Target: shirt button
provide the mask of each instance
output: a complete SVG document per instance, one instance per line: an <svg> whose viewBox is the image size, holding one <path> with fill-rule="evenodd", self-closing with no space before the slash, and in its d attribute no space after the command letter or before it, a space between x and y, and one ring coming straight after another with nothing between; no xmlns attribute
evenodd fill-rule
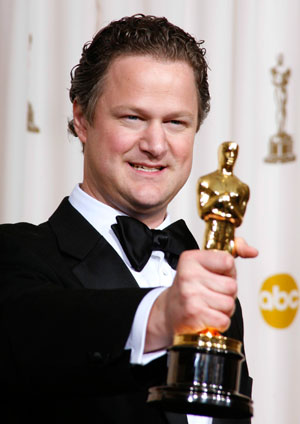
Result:
<svg viewBox="0 0 300 424"><path fill-rule="evenodd" d="M162 272L164 276L167 276L169 274L168 269L164 268L163 268Z"/></svg>

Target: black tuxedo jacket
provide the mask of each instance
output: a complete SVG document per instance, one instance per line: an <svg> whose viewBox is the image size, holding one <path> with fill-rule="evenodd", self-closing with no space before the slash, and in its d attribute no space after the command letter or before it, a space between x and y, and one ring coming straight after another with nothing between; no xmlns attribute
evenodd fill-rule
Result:
<svg viewBox="0 0 300 424"><path fill-rule="evenodd" d="M129 361L130 352L124 349L138 304L149 290L139 288L133 277L116 252L96 230L73 208L66 198L47 222L37 226L25 223L0 225L0 388L1 392L0 419L3 423L54 423L157 424L183 424L187 422L184 415L166 413L146 403L148 388L166 382L166 355L146 366L132 366ZM243 340L243 328L241 311L238 303L228 335L237 339ZM251 392L251 380L244 362L240 390L248 396ZM229 423L225 420L214 420L214 424ZM244 422L235 420L236 424Z"/></svg>

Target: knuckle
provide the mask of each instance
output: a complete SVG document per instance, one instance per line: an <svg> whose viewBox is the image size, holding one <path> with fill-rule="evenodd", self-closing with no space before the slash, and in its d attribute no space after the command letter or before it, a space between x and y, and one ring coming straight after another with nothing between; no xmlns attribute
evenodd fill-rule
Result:
<svg viewBox="0 0 300 424"><path fill-rule="evenodd" d="M222 315L220 318L218 325L219 323L219 329L223 332L227 330L229 328L231 321L229 317L225 315Z"/></svg>
<svg viewBox="0 0 300 424"><path fill-rule="evenodd" d="M193 294L193 288L192 284L189 284L188 281L188 276L184 276L186 277L182 279L181 280L179 284L179 296L184 300L188 301Z"/></svg>
<svg viewBox="0 0 300 424"><path fill-rule="evenodd" d="M230 315L234 312L235 306L235 301L232 297L228 297L227 302L226 308L225 312L226 312Z"/></svg>
<svg viewBox="0 0 300 424"><path fill-rule="evenodd" d="M197 250L184 250L180 255L179 261L180 263L184 263L194 258L196 254Z"/></svg>
<svg viewBox="0 0 300 424"><path fill-rule="evenodd" d="M190 295L187 297L185 297L184 309L184 313L185 317L190 318L197 317L200 311L199 303L195 301L194 296Z"/></svg>
<svg viewBox="0 0 300 424"><path fill-rule="evenodd" d="M230 254L226 252L226 255L224 255L224 267L229 270L233 269L235 268L235 264L234 257Z"/></svg>
<svg viewBox="0 0 300 424"><path fill-rule="evenodd" d="M184 321L184 322L188 323L193 326L197 327L197 323L201 320L205 317L207 313L207 309L205 305L201 302L199 302L195 296L190 296L184 303L184 304L181 310L182 317Z"/></svg>
<svg viewBox="0 0 300 424"><path fill-rule="evenodd" d="M218 318L219 319L225 319L226 316L228 320L232 315L235 309L235 301L233 297L225 295L226 296L222 295L217 298L217 303L212 307L215 311Z"/></svg>
<svg viewBox="0 0 300 424"><path fill-rule="evenodd" d="M226 283L227 293L232 296L235 297L237 293L238 288L237 283L238 282L234 279L228 279L228 281Z"/></svg>

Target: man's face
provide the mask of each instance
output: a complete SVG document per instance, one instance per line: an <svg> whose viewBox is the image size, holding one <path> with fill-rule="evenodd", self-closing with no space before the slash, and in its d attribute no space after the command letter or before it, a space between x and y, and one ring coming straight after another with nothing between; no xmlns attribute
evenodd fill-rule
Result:
<svg viewBox="0 0 300 424"><path fill-rule="evenodd" d="M192 68L185 62L178 61L174 62L157 60L149 56L123 56L114 60L110 66L105 80L103 93L97 102L93 124L89 124L81 113L79 105L74 105L74 121L78 136L84 144L84 177L82 188L89 194L99 200L152 226L159 225L164 218L168 204L187 180L191 169L194 139L197 125L197 114L198 110L196 85Z"/></svg>

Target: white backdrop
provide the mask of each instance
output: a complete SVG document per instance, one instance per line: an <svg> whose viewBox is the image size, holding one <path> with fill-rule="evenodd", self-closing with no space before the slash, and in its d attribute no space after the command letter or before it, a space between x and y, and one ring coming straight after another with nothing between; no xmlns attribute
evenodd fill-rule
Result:
<svg viewBox="0 0 300 424"><path fill-rule="evenodd" d="M240 152L235 173L250 186L251 196L244 222L238 232L261 251L259 258L252 261L237 260L240 284L239 294L244 312L247 356L251 374L254 378L255 424L299 424L300 374L300 324L298 314L298 286L300 282L300 263L297 250L300 244L300 222L298 218L300 207L299 185L300 177L300 58L299 51L300 29L300 2L296 0L50 0L0 0L0 125L1 131L0 154L0 222L14 222L22 220L38 223L48 218L63 197L69 194L73 187L82 177L82 157L80 143L67 134L67 121L71 110L68 94L70 69L78 63L83 43L89 40L101 26L125 15L147 13L164 16L205 42L210 69L209 76L212 100L210 113L197 136L192 174L186 186L170 207L174 219L183 216L201 244L204 225L197 216L195 188L198 177L217 168L217 146L224 140L234 140L240 144ZM263 160L268 152L268 139L276 131L274 89L271 83L270 67L274 66L279 53L284 53L285 63L292 71L288 91L288 107L287 131L294 138L294 151L298 161L283 164L266 164ZM30 132L27 128L28 101L34 109ZM293 282L288 282L282 274L288 274ZM276 328L277 317L281 322L281 328ZM262 285L271 276L271 282ZM296 316L288 322L288 316Z"/></svg>

